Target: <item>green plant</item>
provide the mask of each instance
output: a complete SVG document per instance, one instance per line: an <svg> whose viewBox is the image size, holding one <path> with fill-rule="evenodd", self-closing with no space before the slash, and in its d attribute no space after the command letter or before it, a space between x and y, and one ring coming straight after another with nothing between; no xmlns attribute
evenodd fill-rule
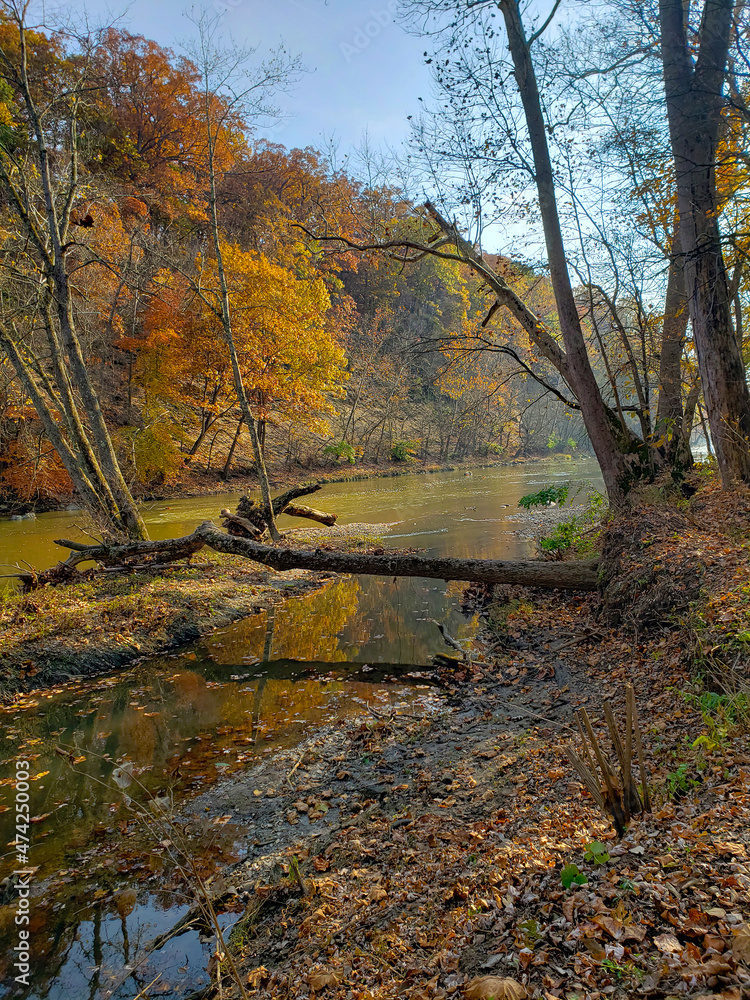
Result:
<svg viewBox="0 0 750 1000"><path fill-rule="evenodd" d="M560 876L561 881L564 888L568 889L575 885L581 885L586 884L588 880L585 874L581 872L577 865L571 863L565 866L562 870Z"/></svg>
<svg viewBox="0 0 750 1000"><path fill-rule="evenodd" d="M568 498L570 490L570 484L566 484L559 487L551 486L532 494L525 495L518 502L518 506L528 509L541 506L548 506L553 503L563 505Z"/></svg>
<svg viewBox="0 0 750 1000"><path fill-rule="evenodd" d="M580 556L584 556L595 551L599 533L597 525L605 506L605 497L597 491L591 491L588 496L588 505L584 512L556 525L550 534L540 538L538 544L541 552L560 559L565 551L573 550Z"/></svg>
<svg viewBox="0 0 750 1000"><path fill-rule="evenodd" d="M495 442L485 442L477 449L479 454L484 456L493 455L499 455L503 452L501 446Z"/></svg>
<svg viewBox="0 0 750 1000"><path fill-rule="evenodd" d="M356 464L356 455L355 450L352 445L345 441L330 444L323 448L323 455L329 457L335 458L338 463L345 461L352 465Z"/></svg>
<svg viewBox="0 0 750 1000"><path fill-rule="evenodd" d="M669 773L666 778L666 786L667 792L670 798L678 799L682 797L699 784L697 779L689 777L688 773L690 765L685 761L677 767L675 771Z"/></svg>
<svg viewBox="0 0 750 1000"><path fill-rule="evenodd" d="M605 845L598 841L593 841L586 845L584 856L584 860L591 861L596 865L603 864L610 860L610 856L606 849Z"/></svg>
<svg viewBox="0 0 750 1000"><path fill-rule="evenodd" d="M542 936L540 927L537 921L533 919L528 919L518 924L519 929L522 933L524 942L527 947L532 947Z"/></svg>
<svg viewBox="0 0 750 1000"><path fill-rule="evenodd" d="M629 979L630 980L641 981L644 977L644 972L631 961L625 963L621 963L614 959L606 958L601 963L601 968L607 970L619 980Z"/></svg>
<svg viewBox="0 0 750 1000"><path fill-rule="evenodd" d="M419 442L411 440L398 440L393 442L391 449L391 460L399 462L406 462L413 461L419 447Z"/></svg>

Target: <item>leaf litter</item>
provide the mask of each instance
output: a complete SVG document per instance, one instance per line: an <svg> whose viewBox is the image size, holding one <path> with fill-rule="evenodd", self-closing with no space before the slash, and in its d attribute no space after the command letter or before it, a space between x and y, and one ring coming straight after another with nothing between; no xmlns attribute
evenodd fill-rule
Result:
<svg viewBox="0 0 750 1000"><path fill-rule="evenodd" d="M741 1000L750 996L750 756L746 727L713 724L695 685L696 645L694 621L660 619L637 631L631 622L608 623L594 595L501 594L512 613L480 644L485 656L444 675L449 697L446 712L419 720L395 713L352 726L330 754L321 738L278 805L308 804L304 830L295 826L266 866L246 860L232 868L232 879L248 893L252 927L234 940L248 996L265 998L324 996L333 1000L437 999L445 997L574 1000L635 997ZM625 683L635 685L653 811L633 820L621 840L569 766L563 747L575 739L574 710L586 704L602 747L608 742L601 707L605 697L623 715ZM711 528L699 531L706 595L701 607L716 659L731 619L715 615L715 607L737 607L740 628L746 628L750 505L747 490L724 495L709 486L680 524L700 510ZM644 516L660 526L638 556L644 580L657 565L679 590L681 568L697 544L690 530L679 532L657 506ZM318 830L310 804L324 787L335 789ZM499 597L475 587L467 593L475 607ZM302 894L288 873L298 865L312 891ZM734 657L732 668L740 679L747 674L747 654ZM573 865L581 879L561 877ZM233 996L231 983L223 984L223 996Z"/></svg>

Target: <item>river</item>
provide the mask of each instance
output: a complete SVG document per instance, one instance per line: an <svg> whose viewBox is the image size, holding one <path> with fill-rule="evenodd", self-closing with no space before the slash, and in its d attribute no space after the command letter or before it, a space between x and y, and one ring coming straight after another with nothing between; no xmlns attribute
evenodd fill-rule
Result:
<svg viewBox="0 0 750 1000"><path fill-rule="evenodd" d="M122 793L111 780L114 765L132 767L147 792L178 804L228 773L248 772L269 754L291 747L312 729L364 713L367 704L431 711L440 703L430 687L398 682L393 665L425 665L445 647L434 623L440 620L458 638L470 638L478 624L461 613L462 584L344 576L323 589L237 623L187 647L101 679L34 694L2 709L6 759L0 761L0 829L5 845L14 840L13 775L19 755L31 763L31 861L37 893L33 906L34 982L28 991L0 988L0 996L16 995L43 1000L105 997L140 944L173 925L187 906L167 881L156 891L152 885L168 859L169 849L128 834L118 845L118 830L128 831ZM595 462L558 458L534 464L379 479L325 485L315 502L339 515L339 523L389 524L384 544L418 548L435 555L519 558L534 554L533 524L519 515L518 498L552 483L602 486ZM0 521L1 560L8 566L24 559L40 570L60 558L55 537L86 537L79 513L42 514L34 521ZM235 508L238 493L146 505L145 517L153 538L185 534L223 507ZM196 932L179 938L160 953L161 992L178 995L205 982L206 954ZM226 822L210 828L199 849L206 873L243 854L247 833ZM0 891L0 935L8 949L14 941L15 895L6 883ZM149 982L147 965L116 989L113 1000L125 1000ZM1 861L0 876L14 870L14 855L9 851ZM10 977L10 957L0 961L0 976ZM298 522L281 518L281 529Z"/></svg>

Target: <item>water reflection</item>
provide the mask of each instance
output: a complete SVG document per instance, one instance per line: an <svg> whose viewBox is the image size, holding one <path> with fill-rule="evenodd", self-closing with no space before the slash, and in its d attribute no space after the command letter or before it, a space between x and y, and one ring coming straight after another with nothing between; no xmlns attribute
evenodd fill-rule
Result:
<svg viewBox="0 0 750 1000"><path fill-rule="evenodd" d="M182 883L169 875L169 848L143 838L110 779L115 764L130 761L149 794L180 800L230 771L249 770L264 754L295 745L309 730L362 712L364 701L407 704L429 701L429 692L398 683L383 684L392 664L426 664L443 645L433 621L443 622L456 637L470 636L477 626L460 612L461 583L364 577L335 580L327 587L229 627L180 651L96 682L40 693L0 709L4 727L6 760L0 761L0 831L7 846L13 839L12 777L19 754L32 763L32 857L37 883L48 879L43 903L37 899L31 929L39 964L32 998L91 999L114 986L116 972L148 940L175 922L184 903ZM522 557L533 547L513 534L517 526L502 513L515 514L518 497L556 479L586 480L595 472L591 463L557 463L538 468L480 470L467 479L456 473L325 486L325 505L339 513L341 522L396 523L390 543L456 556ZM73 534L74 514L40 516L36 522L0 522L3 559L16 559L33 544L39 568L58 558L51 538ZM196 933L170 943L157 957L164 990L200 987L206 958ZM236 495L154 505L147 516L153 537L182 533L236 501ZM195 846L206 871L242 853L246 831L208 819ZM13 941L11 894L0 895L0 936L7 945ZM155 974L148 965L122 985L116 1000L134 996ZM10 853L0 859L0 878L15 867ZM55 753L56 744L69 748L67 760ZM9 973L8 958L0 960L0 977ZM159 873L160 892L151 891L154 873Z"/></svg>

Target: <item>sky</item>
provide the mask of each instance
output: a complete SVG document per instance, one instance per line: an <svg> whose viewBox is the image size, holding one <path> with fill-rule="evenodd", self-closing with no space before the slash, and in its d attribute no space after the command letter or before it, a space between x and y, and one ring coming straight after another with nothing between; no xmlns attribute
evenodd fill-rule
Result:
<svg viewBox="0 0 750 1000"><path fill-rule="evenodd" d="M339 142L342 155L360 143L366 130L373 146L397 145L408 135L407 115L419 113L418 97L428 98L430 89L428 69L424 63L425 42L405 32L395 19L396 0L200 0L200 6L222 13L222 29L237 44L258 46L259 53L284 42L291 53L300 55L309 70L291 95L278 101L289 115L266 136L289 147L326 147L331 136ZM119 26L173 48L195 31L183 12L194 0L134 0L127 6L118 7L112 0L86 0L86 10L94 22L117 18Z"/></svg>

